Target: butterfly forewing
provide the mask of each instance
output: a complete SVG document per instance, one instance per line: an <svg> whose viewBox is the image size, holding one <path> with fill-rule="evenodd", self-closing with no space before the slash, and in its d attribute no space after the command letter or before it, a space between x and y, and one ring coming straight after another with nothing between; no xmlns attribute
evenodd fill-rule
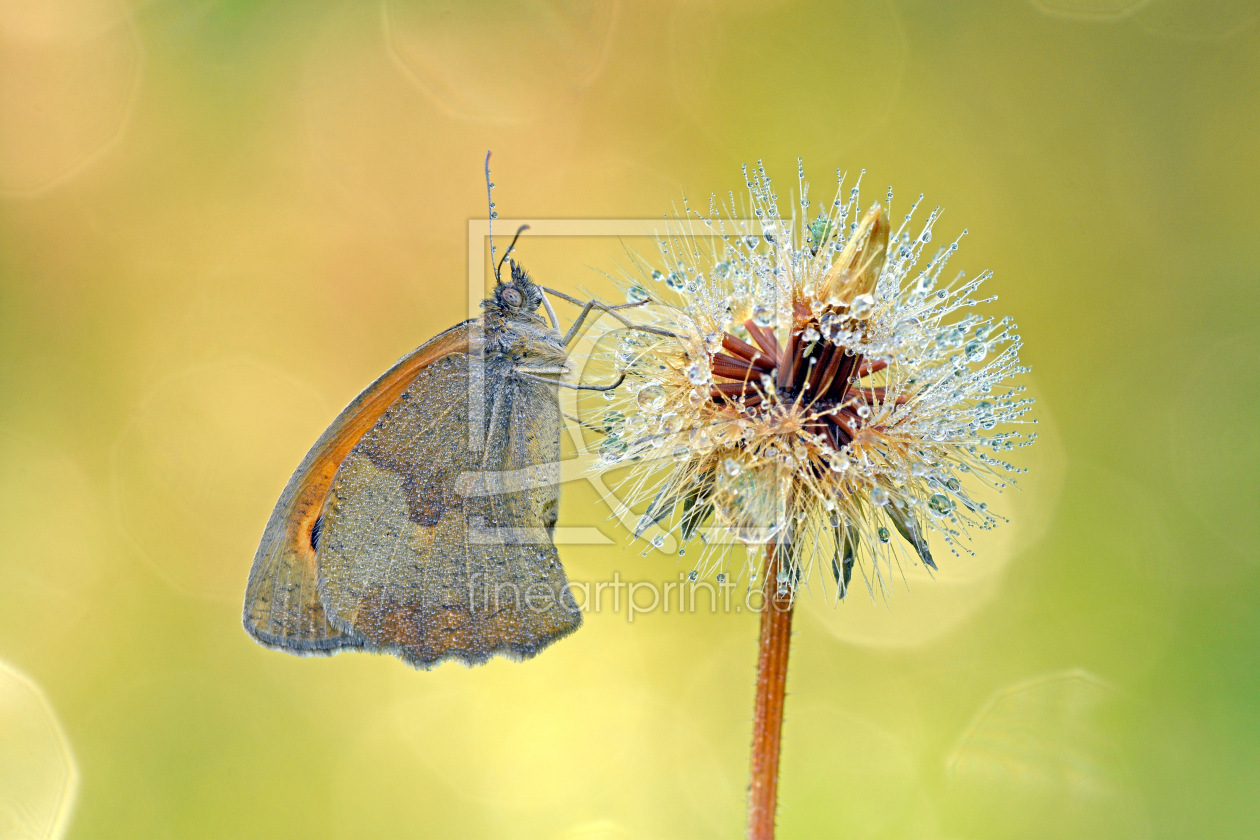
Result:
<svg viewBox="0 0 1260 840"><path fill-rule="evenodd" d="M346 455L424 368L447 355L468 352L469 321L448 329L405 356L350 403L319 438L290 478L270 517L252 565L244 602L243 623L247 631L265 646L307 654L327 654L346 647L362 647L365 640L330 623L317 593L316 550L321 528L319 517L336 473Z"/></svg>

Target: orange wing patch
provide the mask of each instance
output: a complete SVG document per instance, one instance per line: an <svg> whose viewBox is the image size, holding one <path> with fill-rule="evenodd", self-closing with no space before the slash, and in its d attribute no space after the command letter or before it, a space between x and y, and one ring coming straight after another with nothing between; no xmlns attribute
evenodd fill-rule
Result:
<svg viewBox="0 0 1260 840"><path fill-rule="evenodd" d="M298 487L286 540L291 549L299 553L314 568L315 557L313 531L337 471L348 454L425 368L439 359L452 354L467 354L468 348L467 322L440 334L401 360L366 389L345 409L316 445L319 454L307 468Z"/></svg>

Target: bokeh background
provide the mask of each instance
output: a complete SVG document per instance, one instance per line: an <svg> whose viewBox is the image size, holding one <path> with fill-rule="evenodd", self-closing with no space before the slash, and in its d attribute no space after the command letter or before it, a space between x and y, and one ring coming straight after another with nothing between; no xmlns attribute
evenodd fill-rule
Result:
<svg viewBox="0 0 1260 840"><path fill-rule="evenodd" d="M909 575L888 602L808 600L797 621L785 738L780 826L788 838L1252 838L1260 833L1260 631L1255 407L1259 398L1260 10L1252 0L1042 0L962 3L888 2L427 3L416 0L0 0L0 837L239 838L328 837L697 838L741 835L757 618L744 614L591 612L582 631L529 662L412 672L393 659L352 654L310 661L260 649L239 628L240 596L259 533L290 471L336 410L403 352L467 315L468 221L486 216L481 157L493 148L499 210L511 218L643 218L743 185L739 164L760 159L789 186L801 155L817 191L862 168L875 198L891 183L903 210L919 191L946 209L938 234L970 230L953 265L997 272L989 288L1021 325L1042 440L1022 458L1033 472L1002 504L1014 522L930 581ZM599 527L613 544L562 549L574 580L677 580L680 558L633 547L589 484L566 485L561 523ZM520 246L528 268L562 289L609 295L622 241L533 237Z"/></svg>

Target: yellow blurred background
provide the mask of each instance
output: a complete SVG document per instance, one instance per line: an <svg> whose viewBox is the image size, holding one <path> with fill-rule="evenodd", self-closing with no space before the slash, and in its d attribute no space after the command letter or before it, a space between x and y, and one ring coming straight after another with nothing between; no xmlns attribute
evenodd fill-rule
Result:
<svg viewBox="0 0 1260 840"><path fill-rule="evenodd" d="M391 658L352 654L310 661L260 649L239 628L240 596L259 534L288 474L337 410L401 354L467 315L468 221L486 216L481 158L493 148L499 213L514 218L643 218L743 186L738 164L760 159L787 184L801 155L816 189L828 190L834 169L867 170L866 189L946 206L939 234L970 230L954 265L995 271L993 311L1019 320L1041 425L1024 489L1005 498L1012 525L982 542L976 561L942 557L939 581L910 577L888 603L806 601L796 622L782 773L781 836L868 838L1248 838L1260 835L1260 632L1255 410L1259 397L1260 9L1252 0L1037 0L955 4L915 2L426 3L415 0L0 0L0 838L691 838L741 835L757 621L749 614L590 612L581 631L529 662L412 672ZM600 527L616 545L561 548L574 580L677 580L680 558L630 547L590 485L566 485L560 522ZM621 242L526 236L519 253L529 270L561 289L611 296Z"/></svg>

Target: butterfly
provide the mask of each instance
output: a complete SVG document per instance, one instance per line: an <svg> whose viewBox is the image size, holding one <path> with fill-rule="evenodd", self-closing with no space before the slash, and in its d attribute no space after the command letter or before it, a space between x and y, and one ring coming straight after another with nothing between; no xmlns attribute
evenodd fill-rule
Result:
<svg viewBox="0 0 1260 840"><path fill-rule="evenodd" d="M516 238L495 267L496 285L480 316L449 328L406 355L351 402L318 439L287 483L267 523L251 569L244 600L243 627L263 646L304 655L330 654L345 649L392 653L413 667L428 668L448 659L479 665L495 655L524 660L579 628L582 620L552 539L559 502L560 441L564 423L556 388L612 390L625 376L606 386L572 385L558 379L567 371L567 347L592 309L609 312L628 327L661 333L653 327L632 325L611 305L577 299L539 285L513 260L506 281L499 271L515 245ZM584 307L563 336L545 292Z"/></svg>

